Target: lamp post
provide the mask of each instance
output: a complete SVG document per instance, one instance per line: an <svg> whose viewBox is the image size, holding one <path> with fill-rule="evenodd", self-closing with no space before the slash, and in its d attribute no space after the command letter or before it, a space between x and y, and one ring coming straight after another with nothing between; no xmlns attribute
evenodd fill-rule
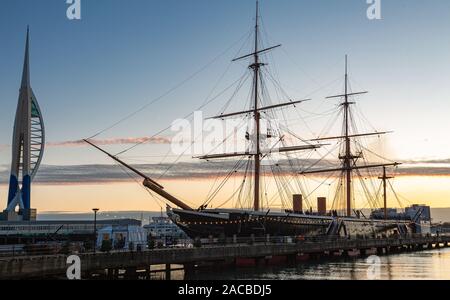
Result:
<svg viewBox="0 0 450 300"><path fill-rule="evenodd" d="M97 233L97 212L100 210L97 208L93 208L95 209L92 209L94 213L94 239L93 243L94 249L94 254L96 254L96 249Z"/></svg>

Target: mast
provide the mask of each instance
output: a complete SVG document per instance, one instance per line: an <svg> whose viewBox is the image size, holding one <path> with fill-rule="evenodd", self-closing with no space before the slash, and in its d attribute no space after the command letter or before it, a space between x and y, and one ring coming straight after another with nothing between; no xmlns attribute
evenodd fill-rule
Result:
<svg viewBox="0 0 450 300"><path fill-rule="evenodd" d="M346 216L351 217L352 213L352 180L353 170L368 169L383 167L385 172L386 166L397 166L401 164L397 163L381 164L359 166L356 163L357 159L361 158L361 155L353 155L351 147L351 142L352 138L380 135L386 134L391 132L380 132L360 134L355 133L350 135L350 106L356 103L352 101L349 101L350 97L358 95L367 94L367 92L363 92L349 93L348 66L348 57L346 54L345 59L345 90L344 94L327 97L327 99L339 98L343 98L343 102L340 104L344 109L344 131L343 136L322 138L315 139L311 141L321 141L339 139L343 140L344 144L344 153L338 156L342 163L342 167L334 169L316 170L300 172L301 175L310 174L314 174L332 172L341 171L345 179L346 211ZM385 200L385 213L387 218L386 198ZM385 199L386 197L386 182L384 182L385 186ZM389 179L385 174L383 178Z"/></svg>
<svg viewBox="0 0 450 300"><path fill-rule="evenodd" d="M352 190L351 192L352 186L352 174L351 163L352 159L351 154L351 144L349 134L349 108L350 104L348 100L348 58L346 54L345 59L345 98L344 107L345 137L345 148L344 167L346 170L346 188L347 216L350 217L352 209L351 204Z"/></svg>
<svg viewBox="0 0 450 300"><path fill-rule="evenodd" d="M387 204L387 180L391 179L394 177L389 177L387 176L386 167L383 167L383 176L378 178L383 181L383 190L384 208L384 217L386 221L388 219Z"/></svg>
<svg viewBox="0 0 450 300"><path fill-rule="evenodd" d="M259 1L256 1L256 10L255 33L255 42L254 59L254 63L250 67L254 72L254 116L255 120L256 140L255 139L256 146L254 158L255 163L254 178L254 210L259 212L260 208L260 149L260 113L258 107L259 72L261 65L259 61L258 46L258 36L259 24L258 20L259 16Z"/></svg>
<svg viewBox="0 0 450 300"><path fill-rule="evenodd" d="M254 200L253 207L255 211L261 210L260 195L261 167L261 162L264 158L265 150L261 148L261 127L260 123L261 117L261 113L268 110L296 105L311 100L309 99L295 101L291 100L285 103L281 103L267 106L260 106L259 101L260 80L262 79L261 69L265 64L260 61L260 54L267 52L282 46L281 44L263 49L259 49L259 1L256 1L255 39L254 42L254 52L231 60L234 62L245 59L253 58L253 62L249 65L249 69L253 72L253 84L252 88L253 92L252 96L253 106L248 110L223 114L209 119L222 119L242 115L252 115L255 123L253 142L254 142L254 148L244 152L213 154L204 155L196 158L206 160L224 158L230 158L244 156L254 160ZM277 149L271 149L266 153L279 153L300 151L307 150L313 150L321 147L323 144L309 144L304 146L281 147Z"/></svg>
<svg viewBox="0 0 450 300"><path fill-rule="evenodd" d="M209 154L194 158L205 160L224 158L245 157L255 160L254 177L254 211L260 211L260 190L261 168L261 162L265 155L273 153L284 153L319 149L324 144L309 144L293 146L273 148L268 150L267 152L261 149L261 127L260 129L261 112L274 109L292 106L311 100L307 99L294 101L290 99L288 102L261 107L258 102L259 100L259 83L262 78L260 70L265 64L260 61L259 55L283 46L281 44L263 49L259 49L259 1L257 0L256 5L255 35L254 48L254 52L234 59L233 58L232 62L253 58L253 62L248 67L253 73L253 95L254 107L249 106L249 110L224 114L209 119L223 119L235 116L252 114L255 122L255 151L250 147L244 152L240 152L216 154ZM121 160L117 157L107 152L88 140L84 141L105 154L123 166L144 179L143 185L167 200L185 210L192 211L194 210L183 202L165 191L163 186L159 184L140 171ZM207 208L202 206L197 210L201 211ZM280 142L285 138L281 137Z"/></svg>

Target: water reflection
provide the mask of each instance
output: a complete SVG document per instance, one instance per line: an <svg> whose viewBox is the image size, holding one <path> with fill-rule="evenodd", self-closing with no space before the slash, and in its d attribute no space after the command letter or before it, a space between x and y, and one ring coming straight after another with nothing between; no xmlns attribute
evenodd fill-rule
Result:
<svg viewBox="0 0 450 300"><path fill-rule="evenodd" d="M301 263L294 267L283 266L271 267L249 268L237 268L225 270L221 269L220 272L213 270L200 270L186 274L178 273L177 276L172 276L173 279L202 280L250 280L254 279L259 280L368 280L368 270L372 265L368 263L366 258L351 259L326 261L312 261ZM441 249L421 252L397 254L380 257L379 274L379 279L384 280L450 280L450 249Z"/></svg>

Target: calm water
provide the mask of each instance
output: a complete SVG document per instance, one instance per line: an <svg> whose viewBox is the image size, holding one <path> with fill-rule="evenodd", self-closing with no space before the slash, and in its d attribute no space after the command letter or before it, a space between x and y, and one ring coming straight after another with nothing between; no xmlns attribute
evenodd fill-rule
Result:
<svg viewBox="0 0 450 300"><path fill-rule="evenodd" d="M186 279L199 280L237 280L244 279L267 280L275 279L300 280L309 280L313 279L324 280L368 280L368 271L371 266L364 257L355 259L318 261L303 262L294 267L281 266L276 267L225 269L206 271L201 271L185 276L183 271L172 271L172 278L178 280ZM406 280L410 279L431 280L450 280L450 249L437 250L389 255L380 257L379 274L379 279L386 280ZM144 219L144 224L148 222L149 218L160 214L156 212L104 212L98 218L103 219L128 218ZM73 214L50 213L40 215L40 220L68 219L66 220L92 219L92 214L87 213ZM450 220L450 209L433 209L433 217L438 220L445 221ZM151 276L155 279L164 279L164 273L157 273Z"/></svg>
<svg viewBox="0 0 450 300"><path fill-rule="evenodd" d="M367 280L370 266L366 258L359 258L355 259L307 262L302 263L295 267L278 267L244 268L230 270L210 271L198 271L185 278L181 272L174 272L173 279L212 280L282 280ZM381 263L379 267L379 277L376 279L387 280L450 280L450 249L443 249L441 250L436 250L385 256L380 257Z"/></svg>

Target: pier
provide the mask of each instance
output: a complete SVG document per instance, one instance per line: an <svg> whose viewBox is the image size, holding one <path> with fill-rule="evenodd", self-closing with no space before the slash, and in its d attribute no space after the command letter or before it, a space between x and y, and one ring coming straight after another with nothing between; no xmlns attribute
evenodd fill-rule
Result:
<svg viewBox="0 0 450 300"><path fill-rule="evenodd" d="M94 253L74 254L80 256L82 278L87 279L93 274L101 274L113 279L118 278L121 269L128 278L135 278L138 270L142 270L148 274L151 272L151 266L162 265L167 266L166 279L170 279L170 265L184 265L184 270L190 270L201 264L228 265L235 265L240 261L245 261L259 265L275 260L287 262L297 262L299 257L319 258L333 256L348 256L351 252L361 256L365 256L372 252L379 255L409 251L419 251L450 246L450 236L413 236L415 237L395 238L367 239L363 238L351 239L294 240L290 238L268 238L263 241L252 240L245 243L234 240L235 243L227 244L214 243L195 248L180 248L147 250L128 252ZM44 255L40 256L24 256L0 258L0 279L27 279L59 276L64 277L69 266L67 262L68 255Z"/></svg>

